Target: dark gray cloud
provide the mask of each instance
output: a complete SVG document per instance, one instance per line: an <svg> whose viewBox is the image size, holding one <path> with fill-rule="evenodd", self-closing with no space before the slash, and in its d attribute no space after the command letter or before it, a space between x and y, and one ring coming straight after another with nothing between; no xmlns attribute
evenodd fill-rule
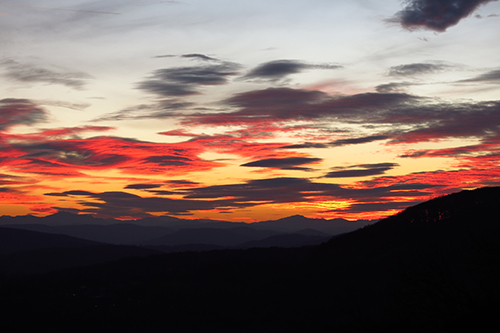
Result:
<svg viewBox="0 0 500 333"><path fill-rule="evenodd" d="M406 142L419 142L454 137L462 138L469 137L486 137L500 130L500 101L469 101L449 102L433 98L428 98L402 93L366 93L342 96L330 96L323 92L288 88L271 88L237 94L222 103L234 111L219 113L207 113L189 116L185 123L208 125L235 125L258 126L271 123L278 124L291 120L310 121L331 121L362 125L372 130L375 136L391 136L391 143ZM288 148L304 148L323 147L324 143L316 144L309 144L286 146ZM392 129L388 132L387 125L391 125ZM377 135L377 128L382 128Z"/></svg>
<svg viewBox="0 0 500 333"><path fill-rule="evenodd" d="M238 64L226 62L219 64L199 66L167 68L154 71L150 77L145 80L138 83L137 88L162 97L185 96L199 94L199 86L220 85L226 84L231 76L237 75L240 67Z"/></svg>
<svg viewBox="0 0 500 333"><path fill-rule="evenodd" d="M172 155L167 155L165 156L153 156L143 159L147 163L152 163L156 164L160 166L177 166L186 165L190 163L191 159L185 157Z"/></svg>
<svg viewBox="0 0 500 333"><path fill-rule="evenodd" d="M328 143L311 143L307 142L302 144L297 144L284 146L281 148L288 149L307 149L314 148L318 149L336 147L348 145L361 144L390 139L392 137L388 135L370 135L372 136L359 137L355 138L343 139L336 140Z"/></svg>
<svg viewBox="0 0 500 333"><path fill-rule="evenodd" d="M192 53L194 54L184 54L180 57L187 58L189 58L198 60L209 61L219 61L218 59L202 54Z"/></svg>
<svg viewBox="0 0 500 333"><path fill-rule="evenodd" d="M155 184L130 184L125 187L125 189L141 189L139 190L150 189L159 188L163 185Z"/></svg>
<svg viewBox="0 0 500 333"><path fill-rule="evenodd" d="M152 57L155 58L172 58L177 56L178 55L171 54L168 54L164 55L159 55Z"/></svg>
<svg viewBox="0 0 500 333"><path fill-rule="evenodd" d="M418 75L435 73L440 72L453 66L449 65L436 63L413 63L411 64L407 64L390 67L389 72L388 70L388 75L393 76L414 76Z"/></svg>
<svg viewBox="0 0 500 333"><path fill-rule="evenodd" d="M154 56L154 58L170 58L177 57L186 58L194 60L209 61L220 61L219 59L208 56L203 54L196 53L193 53L189 54L185 54L178 56L180 55L170 54Z"/></svg>
<svg viewBox="0 0 500 333"><path fill-rule="evenodd" d="M333 97L320 91L285 88L268 88L270 89L251 91L237 94L222 103L236 110L230 113L221 113L213 114L207 113L188 119L191 123L196 122L207 124L247 124L264 122L278 122L288 120L301 120L336 119L340 121L369 123L374 122L383 122L392 123L396 121L408 120L409 116L416 115L415 111L408 113L408 109L417 107L428 99L401 93L370 93ZM404 112L407 116L394 118L395 113Z"/></svg>
<svg viewBox="0 0 500 333"><path fill-rule="evenodd" d="M500 83L500 69L496 70L493 70L482 74L470 79L468 79L457 81L460 82L471 82L492 83Z"/></svg>
<svg viewBox="0 0 500 333"><path fill-rule="evenodd" d="M434 31L443 32L448 28L457 24L462 19L468 16L481 5L497 0L405 0L406 6L392 18L387 21L400 23L404 28L412 30L419 28L429 29Z"/></svg>
<svg viewBox="0 0 500 333"><path fill-rule="evenodd" d="M199 182L195 182L187 180L168 180L170 181L166 181L165 183L172 186L192 186L201 184Z"/></svg>
<svg viewBox="0 0 500 333"><path fill-rule="evenodd" d="M68 191L61 194L74 195L92 195L93 193L88 191L76 190L72 191ZM50 194L46 194L44 195L48 195Z"/></svg>
<svg viewBox="0 0 500 333"><path fill-rule="evenodd" d="M310 149L312 148L317 149L317 148L321 149L330 147L330 145L326 143L318 143L304 142L306 143L289 145L281 147L281 148L286 149Z"/></svg>
<svg viewBox="0 0 500 333"><path fill-rule="evenodd" d="M293 60L275 60L273 61L267 62L260 65L253 69L241 79L247 80L256 79L260 80L277 81L283 79L289 75L299 73L305 70L312 69L334 69L343 68L339 65L327 64L311 64L299 61Z"/></svg>
<svg viewBox="0 0 500 333"><path fill-rule="evenodd" d="M396 163L380 163L376 164L363 164L350 166L346 168L341 168L344 170L338 170L327 173L324 177L329 178L343 178L362 177L378 175L384 174L385 172L394 168L399 165Z"/></svg>
<svg viewBox="0 0 500 333"><path fill-rule="evenodd" d="M87 82L87 80L93 78L90 75L82 72L68 70L54 67L50 69L41 67L31 64L23 64L11 59L0 61L0 66L5 69L5 76L10 79L23 83L34 83L57 84L64 85L76 89L81 89Z"/></svg>
<svg viewBox="0 0 500 333"><path fill-rule="evenodd" d="M339 139L328 144L333 147L340 146L369 143L371 142L385 140L390 138L390 136L386 135L371 135L373 136L360 137L356 138L344 139Z"/></svg>
<svg viewBox="0 0 500 333"><path fill-rule="evenodd" d="M15 125L31 125L47 121L47 112L31 101L26 99L17 99L9 98L0 100L0 131L3 131Z"/></svg>
<svg viewBox="0 0 500 333"><path fill-rule="evenodd" d="M285 170L299 170L308 171L312 170L311 168L299 167L299 165L310 164L310 163L319 162L323 160L320 158L298 157L291 157L289 158L272 158L264 159L243 164L240 166L253 167L260 167L275 168Z"/></svg>
<svg viewBox="0 0 500 333"><path fill-rule="evenodd" d="M234 197L236 202L241 203L252 203L255 205L269 203L302 202L315 201L319 198L327 197L356 200L357 204L356 209L360 209L361 205L368 204L373 206L369 209L378 210L373 205L374 202L380 203L381 210L384 210L382 197L406 197L410 196L419 197L429 195L428 189L432 189L440 186L436 185L418 183L412 184L396 184L388 186L380 186L363 189L346 189L337 184L323 183L314 182L308 179L298 178L285 177L281 178L276 178L256 180L251 180L241 184L233 184L204 187L197 188L187 191L185 198L202 199L213 199L229 197ZM350 210L342 210L345 212Z"/></svg>

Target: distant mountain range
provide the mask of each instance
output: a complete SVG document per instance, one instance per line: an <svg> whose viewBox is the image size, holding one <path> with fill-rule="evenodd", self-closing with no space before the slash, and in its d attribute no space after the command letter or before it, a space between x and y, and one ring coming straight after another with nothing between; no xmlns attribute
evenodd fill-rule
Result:
<svg viewBox="0 0 500 333"><path fill-rule="evenodd" d="M335 235L355 230L374 222L362 220L354 222L341 219L330 220L320 219L311 219L297 215L278 220L253 223L237 223L224 221L206 220L186 220L169 217L148 218L124 223L123 221L95 218L89 215L78 215L67 213L59 213L41 218L30 216L9 217L5 216L0 217L0 226L63 235L110 244L154 246L161 247L166 251L174 251L180 246L185 251L189 245L193 245L193 250L201 245L210 246L215 249L223 247L244 248L251 246L296 246L318 244ZM301 235L295 237L290 235Z"/></svg>
<svg viewBox="0 0 500 333"><path fill-rule="evenodd" d="M192 223L193 228L172 227L173 223L166 234L147 238L150 248L96 244L62 235L52 235L10 228L0 228L0 241L5 241L0 258L0 305L4 310L0 328L4 332L36 332L40 331L103 332L113 331L130 332L196 332L207 330L219 332L300 333L381 331L386 332L430 332L487 331L497 326L497 315L500 308L500 187L489 187L445 196L411 207L396 215L348 233L341 233L318 245L285 248L272 245L275 237L282 242L301 237L322 237L322 231L309 227L330 223L326 221L312 221L307 228L299 222L309 220L301 217L258 223L258 228L237 224L214 229L212 222ZM246 249L229 249L225 246L197 244L197 251L162 253L155 251L169 243L180 248L209 238L211 243L220 242L219 237L226 242L230 237L236 245L247 244ZM292 233L285 233L276 226L287 222L295 228ZM47 248L47 241L57 247ZM35 241L36 237L53 237ZM100 260L91 266L94 257ZM76 260L72 266L67 259ZM248 237L261 238L248 241Z"/></svg>

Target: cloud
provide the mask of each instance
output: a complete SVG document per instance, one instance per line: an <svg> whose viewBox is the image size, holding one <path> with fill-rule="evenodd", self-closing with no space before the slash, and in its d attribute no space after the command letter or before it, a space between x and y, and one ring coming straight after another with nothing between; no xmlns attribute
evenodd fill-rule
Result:
<svg viewBox="0 0 500 333"><path fill-rule="evenodd" d="M357 125L370 128L374 136L389 136L393 139L388 143L419 142L449 138L485 137L500 130L500 101L466 101L450 102L434 98L428 98L402 93L367 93L339 96L331 96L319 91L285 88L269 88L269 89L249 91L235 95L221 103L231 112L193 114L183 120L182 124L187 126L198 125L233 125L246 126L248 131L260 132L258 128L271 125L277 126L293 121L308 122L317 126L318 121ZM325 143L313 144L309 143L301 146L293 145L282 145L287 148L322 148Z"/></svg>
<svg viewBox="0 0 500 333"><path fill-rule="evenodd" d="M50 69L41 67L31 64L23 64L13 60L7 59L0 62L0 66L5 68L6 71L5 76L13 80L23 83L35 83L58 84L77 89L81 89L87 82L87 80L93 77L83 72L73 71L55 67Z"/></svg>
<svg viewBox="0 0 500 333"><path fill-rule="evenodd" d="M339 65L325 64L309 64L304 62L293 60L276 60L264 63L251 70L249 73L242 77L243 80L251 80L258 79L256 80L278 81L283 79L289 75L299 73L305 70L312 69L337 69L343 67Z"/></svg>
<svg viewBox="0 0 500 333"><path fill-rule="evenodd" d="M413 86L411 85L416 85L416 83L404 82L390 82L390 83L378 85L374 89L379 93L403 93L406 91L406 87Z"/></svg>
<svg viewBox="0 0 500 333"><path fill-rule="evenodd" d="M429 74L439 72L451 67L451 65L432 63L414 63L410 64L407 64L390 67L388 75L393 76L413 76L425 74Z"/></svg>
<svg viewBox="0 0 500 333"><path fill-rule="evenodd" d="M401 155L399 155L399 157L404 158L415 158L422 157L428 154L429 150L411 150L406 153Z"/></svg>
<svg viewBox="0 0 500 333"><path fill-rule="evenodd" d="M161 119L179 116L179 112L186 110L195 105L194 104L176 99L172 99L168 100L163 100L153 104L142 104L114 112L107 113L91 120L92 122L111 121L116 121L136 119Z"/></svg>
<svg viewBox="0 0 500 333"><path fill-rule="evenodd" d="M394 17L388 20L390 22L396 22L400 24L405 28L411 30L420 28L443 32L448 28L457 24L462 19L468 16L477 9L481 5L497 0L407 0L405 8L394 15Z"/></svg>
<svg viewBox="0 0 500 333"><path fill-rule="evenodd" d="M457 81L460 82L470 82L491 83L500 83L500 69L496 70L493 70L482 74L470 79L468 79Z"/></svg>
<svg viewBox="0 0 500 333"><path fill-rule="evenodd" d="M234 63L226 62L220 64L199 66L167 68L154 71L151 76L147 79L138 83L137 88L162 97L186 96L199 94L199 89L201 86L220 85L226 84L231 76L237 75L240 65Z"/></svg>
<svg viewBox="0 0 500 333"><path fill-rule="evenodd" d="M45 105L61 107L79 111L82 111L91 106L91 104L89 103L78 103L62 101L54 100L36 100L35 102L40 105Z"/></svg>
<svg viewBox="0 0 500 333"><path fill-rule="evenodd" d="M339 139L331 142L325 143L312 143L308 142L301 144L296 144L284 146L281 148L288 149L312 149L310 148L318 149L336 147L349 145L370 143L372 142L390 139L392 137L388 135L370 135L372 136L359 137L355 138L343 139Z"/></svg>
<svg viewBox="0 0 500 333"><path fill-rule="evenodd" d="M1 186L24 185L36 183L37 182L36 180L25 177L7 174L0 174L0 186ZM0 188L0 190L7 190L7 188Z"/></svg>
<svg viewBox="0 0 500 333"><path fill-rule="evenodd" d="M112 192L93 193L84 191L69 191L61 193L49 193L44 195L70 196L71 195L84 197L79 200L79 204L86 207L78 211L89 213L93 213L103 217L120 217L139 218L150 217L152 213L187 214L192 211L207 210L224 207L239 208L249 206L246 204L240 204L225 200L218 200L208 201L192 200L174 199L159 197L143 197L125 192L116 191ZM100 202L93 201L98 199Z"/></svg>
<svg viewBox="0 0 500 333"><path fill-rule="evenodd" d="M78 204L85 207L79 211L107 217L131 217L136 218L147 217L154 213L179 214L188 214L194 211L212 210L216 209L225 211L269 204L300 203L338 200L349 201L351 206L340 208L334 212L341 214L347 214L362 211L364 207L374 210L381 210L394 209L404 204L400 198L413 202L432 195L427 191L441 186L421 182L407 183L395 183L388 185L373 185L369 188L344 188L337 184L319 183L303 178L282 177L268 179L250 180L242 183L178 189L175 193L168 191L149 191L161 195L176 194L184 199L173 199L161 197L143 197L121 191L96 193L79 190L70 191L59 193L48 193L44 195L63 197L78 197Z"/></svg>
<svg viewBox="0 0 500 333"><path fill-rule="evenodd" d="M39 141L38 143L49 140L68 138L75 139L79 139L78 135L82 133L93 132L103 132L108 131L114 129L113 127L101 126L80 126L76 127L72 127L49 129L45 129L35 133L17 134L3 134L4 139L14 140L20 144L31 144L34 142Z"/></svg>
<svg viewBox="0 0 500 333"><path fill-rule="evenodd" d="M288 158L272 158L264 159L243 164L240 166L252 167L256 167L275 168L285 170L299 170L308 171L313 170L309 168L299 167L301 165L319 162L323 160L320 158L298 157L290 157Z"/></svg>
<svg viewBox="0 0 500 333"><path fill-rule="evenodd" d="M194 54L184 54L180 57L187 58L189 58L198 60L209 61L219 61L218 59L202 54L192 53Z"/></svg>
<svg viewBox="0 0 500 333"><path fill-rule="evenodd" d="M397 166L400 166L396 163L380 163L376 164L366 164L354 165L346 168L342 168L343 170L333 171L328 173L322 177L329 178L342 178L363 177L383 174L387 171L392 169Z"/></svg>
<svg viewBox="0 0 500 333"><path fill-rule="evenodd" d="M165 182L169 187L177 188L178 187L196 187L200 184L199 182L195 182L188 180L170 180Z"/></svg>
<svg viewBox="0 0 500 333"><path fill-rule="evenodd" d="M159 188L163 185L155 184L130 184L125 187L125 189L138 189L142 190L149 189Z"/></svg>
<svg viewBox="0 0 500 333"><path fill-rule="evenodd" d="M234 112L193 115L184 123L189 124L193 123L218 125L241 124L259 124L288 121L292 120L311 121L322 119L335 119L339 121L371 123L369 122L394 122L394 119L403 119L402 117L392 118L391 111L396 112L407 111L411 104L413 108L426 100L425 98L401 93L367 93L343 96L331 96L320 91L284 88L268 88L268 89L252 91L237 94L222 103L227 107L233 108Z"/></svg>
<svg viewBox="0 0 500 333"><path fill-rule="evenodd" d="M15 125L32 125L47 121L47 112L31 101L26 99L17 99L9 98L0 100L0 131L4 131Z"/></svg>
<svg viewBox="0 0 500 333"><path fill-rule="evenodd" d="M154 56L154 58L169 58L178 57L190 59L194 60L209 61L220 61L219 59L208 56L203 54L195 53L192 53L188 54L183 54L179 56L180 55L170 54Z"/></svg>
<svg viewBox="0 0 500 333"><path fill-rule="evenodd" d="M317 143L305 142L307 143L297 144L287 145L280 148L287 149L312 149L310 148L316 149L320 148L318 149L327 148L331 146L327 143Z"/></svg>
<svg viewBox="0 0 500 333"><path fill-rule="evenodd" d="M224 164L218 162L208 161L197 157L206 149L193 142L173 143L154 143L121 138L101 136L85 139L78 138L73 134L89 130L106 130L106 127L90 127L85 128L50 130L39 133L23 135L3 135L7 140L2 148L2 159L0 163L5 170L28 173L48 175L81 176L81 172L85 170L104 170L115 169L127 174L159 175L159 174L172 176L197 171L205 171Z"/></svg>
<svg viewBox="0 0 500 333"><path fill-rule="evenodd" d="M395 135L391 141L392 143L411 142L420 142L448 138L469 138L473 137L480 138L487 138L500 130L500 101L488 101L484 102L476 102L449 104L445 103L434 105L430 105L425 108L415 110L415 124L414 129ZM417 114L419 110L422 117L427 116L417 123Z"/></svg>
<svg viewBox="0 0 500 333"><path fill-rule="evenodd" d="M241 204L245 204L254 206L259 205L298 202L302 203L311 202L317 203L322 200L349 200L354 210L359 212L363 205L369 205L371 211L388 209L388 203L401 200L401 196L406 201L418 200L433 195L427 191L443 186L436 184L428 184L424 182L400 183L371 185L371 187L361 186L357 188L344 188L337 184L312 182L310 179L286 177L252 180L239 184L229 184L195 188L186 192L185 198L202 199L234 198L230 200ZM351 212L348 206L335 211L340 214L347 214ZM379 165L387 165L391 163L383 163Z"/></svg>
<svg viewBox="0 0 500 333"><path fill-rule="evenodd" d="M390 138L390 136L386 135L372 135L370 136L362 137L346 139L342 139L336 140L330 143L329 142L329 146L333 146L333 147L349 145L357 144L361 144L373 142L378 141L385 140Z"/></svg>
<svg viewBox="0 0 500 333"><path fill-rule="evenodd" d="M228 197L233 197L239 202L283 203L284 202L294 202L309 201L304 197L308 196L304 191L312 190L316 187L309 179L287 177L277 178L252 180L239 184L218 185L196 188L186 192L185 198L194 199L212 199ZM338 189L339 185L332 185L328 184L327 187Z"/></svg>
<svg viewBox="0 0 500 333"><path fill-rule="evenodd" d="M153 163L159 166L181 166L189 164L190 161L191 163L191 159L183 156L167 155L165 156L154 156L148 157L142 160L146 163Z"/></svg>

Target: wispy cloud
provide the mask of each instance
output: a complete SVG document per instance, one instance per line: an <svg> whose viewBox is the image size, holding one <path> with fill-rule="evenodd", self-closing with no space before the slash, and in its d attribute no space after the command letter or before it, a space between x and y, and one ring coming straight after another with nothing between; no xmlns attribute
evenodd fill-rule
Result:
<svg viewBox="0 0 500 333"><path fill-rule="evenodd" d="M91 120L92 122L111 121L117 121L133 119L152 119L154 118L159 119L180 116L180 112L188 109L195 104L176 99L166 99L153 104L144 104L130 107L114 112L104 114Z"/></svg>
<svg viewBox="0 0 500 333"><path fill-rule="evenodd" d="M92 78L91 75L78 71L69 70L52 66L52 68L48 68L28 63L21 63L15 60L9 59L5 59L0 62L0 67L3 67L6 71L5 76L10 79L23 83L39 83L64 85L76 89L81 89L87 82L87 80Z"/></svg>

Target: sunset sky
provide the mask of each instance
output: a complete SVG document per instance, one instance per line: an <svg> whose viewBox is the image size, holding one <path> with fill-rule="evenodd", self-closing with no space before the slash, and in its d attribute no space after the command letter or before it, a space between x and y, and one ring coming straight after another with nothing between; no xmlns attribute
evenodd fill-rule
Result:
<svg viewBox="0 0 500 333"><path fill-rule="evenodd" d="M410 205L459 190L500 185L500 1L461 0L360 0L342 1L320 0L197 0L175 1L133 0L18 0L0 3L0 215L48 215L62 211L125 219L164 215L186 218L206 218L245 222L275 219L297 214L313 218L375 219L391 215Z"/></svg>

